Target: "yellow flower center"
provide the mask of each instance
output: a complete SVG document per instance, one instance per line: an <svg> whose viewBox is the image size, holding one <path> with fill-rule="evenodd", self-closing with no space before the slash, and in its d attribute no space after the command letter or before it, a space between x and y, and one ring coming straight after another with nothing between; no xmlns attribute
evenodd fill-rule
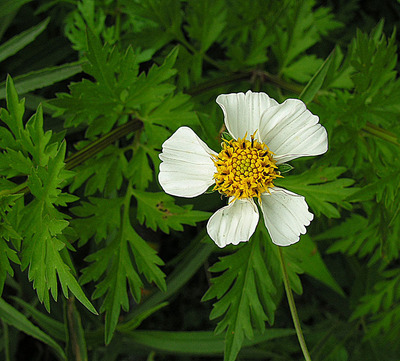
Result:
<svg viewBox="0 0 400 361"><path fill-rule="evenodd" d="M259 198L263 192L269 192L268 188L274 187L273 180L281 176L277 169L276 161L273 158L273 154L265 144L254 139L254 133L251 137L251 140L245 140L246 136L242 139L226 141L222 145L222 149L218 156L213 156L213 161L216 167L217 171L214 175L216 185L214 189L227 196L237 199L257 197Z"/></svg>

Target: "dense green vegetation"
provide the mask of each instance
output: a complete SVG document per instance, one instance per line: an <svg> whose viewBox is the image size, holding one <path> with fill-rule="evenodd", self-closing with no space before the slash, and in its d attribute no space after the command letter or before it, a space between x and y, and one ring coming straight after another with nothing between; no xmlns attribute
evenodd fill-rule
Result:
<svg viewBox="0 0 400 361"><path fill-rule="evenodd" d="M292 169L277 184L305 197L315 217L299 243L281 249L311 359L324 361L371 360L399 361L400 355L400 89L396 25L400 18L400 5L397 1L227 0L0 0L0 359L9 361L30 360L269 360L303 360L285 293L278 247L272 243L262 221L249 242L220 249L208 237L205 226L210 215L227 202L216 191L191 199L173 197L163 192L157 180L162 143L181 126L190 126L213 149L219 151L224 117L215 100L218 94L261 90L280 103L289 97L303 100L329 133L329 151L321 156L291 160Z"/></svg>

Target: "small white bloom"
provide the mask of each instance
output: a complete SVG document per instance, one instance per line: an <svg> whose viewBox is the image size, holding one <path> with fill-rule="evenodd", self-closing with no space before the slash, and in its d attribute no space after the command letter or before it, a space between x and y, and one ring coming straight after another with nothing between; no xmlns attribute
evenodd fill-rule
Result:
<svg viewBox="0 0 400 361"><path fill-rule="evenodd" d="M281 246L286 246L297 242L313 218L304 197L273 185L273 180L281 176L277 169L277 165L299 157L320 155L326 152L328 147L327 134L325 128L319 124L319 118L311 113L302 101L291 98L280 104L266 94L249 92L245 93L220 94L216 100L223 112L226 127L233 139L222 144L222 149L219 154L211 150L189 127L180 127L163 145L159 177L159 182L166 193L176 196L192 198L203 193L211 186L229 198L228 205L215 212L208 221L207 230L210 236L219 247L248 241L255 230L259 219L259 212L253 198L257 196L265 224L274 243Z"/></svg>

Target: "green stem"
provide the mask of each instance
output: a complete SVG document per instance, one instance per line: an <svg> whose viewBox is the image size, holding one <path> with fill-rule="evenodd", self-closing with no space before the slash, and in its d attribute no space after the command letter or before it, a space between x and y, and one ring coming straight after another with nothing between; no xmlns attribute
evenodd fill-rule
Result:
<svg viewBox="0 0 400 361"><path fill-rule="evenodd" d="M10 361L10 356L9 343L8 324L7 324L3 321L2 320L3 331L4 349L5 359L6 361Z"/></svg>
<svg viewBox="0 0 400 361"><path fill-rule="evenodd" d="M83 148L76 153L66 159L66 169L72 169L89 159L112 144L116 141L125 136L141 128L142 124L139 120L135 119L118 127L97 140L91 143L87 146Z"/></svg>
<svg viewBox="0 0 400 361"><path fill-rule="evenodd" d="M291 288L285 263L281 247L278 247L279 249L280 262L283 275L284 284L287 297L292 317L296 332L302 352L306 361L311 361L311 358L305 342L299 319Z"/></svg>
<svg viewBox="0 0 400 361"><path fill-rule="evenodd" d="M380 138L393 144L400 146L400 144L396 135L371 123L367 122L367 124L362 128L365 132Z"/></svg>
<svg viewBox="0 0 400 361"><path fill-rule="evenodd" d="M237 81L251 80L250 79L253 73L249 72L242 72L238 73L232 73L223 76L219 78L204 82L192 87L185 92L193 97L197 95L202 94L210 90L228 85Z"/></svg>

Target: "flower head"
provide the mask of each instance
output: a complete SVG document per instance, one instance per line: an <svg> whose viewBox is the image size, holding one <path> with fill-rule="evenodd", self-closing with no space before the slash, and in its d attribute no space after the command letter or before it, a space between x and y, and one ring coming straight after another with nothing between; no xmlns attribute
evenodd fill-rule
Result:
<svg viewBox="0 0 400 361"><path fill-rule="evenodd" d="M216 101L223 110L225 126L233 138L229 141L224 140L220 153L213 152L189 127L180 127L163 145L159 177L159 181L165 192L172 195L191 198L200 195L213 185L215 190L228 197L228 204L214 213L208 221L207 230L210 236L219 247L248 241L255 230L259 219L258 207L252 198L256 198L263 214L264 221L273 242L281 246L289 245L297 242L313 218L304 197L274 185L273 181L281 176L278 170L278 165L299 157L320 155L326 152L328 146L326 129L319 124L319 118L311 113L300 100L289 99L280 105L266 94L249 92L245 93L222 94L218 96Z"/></svg>

